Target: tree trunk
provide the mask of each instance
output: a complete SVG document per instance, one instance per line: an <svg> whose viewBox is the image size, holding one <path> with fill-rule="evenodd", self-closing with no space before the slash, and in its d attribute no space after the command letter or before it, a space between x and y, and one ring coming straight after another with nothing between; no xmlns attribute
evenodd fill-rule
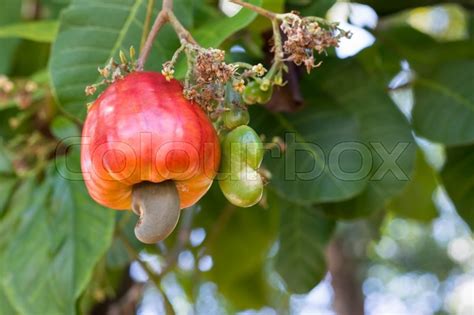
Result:
<svg viewBox="0 0 474 315"><path fill-rule="evenodd" d="M328 268L331 275L332 285L334 292L334 309L338 315L364 315L364 298L361 288L361 284L358 273L357 263L350 250L345 250L348 248L344 246L344 240L339 238L335 238L328 247L327 252L328 264Z"/></svg>

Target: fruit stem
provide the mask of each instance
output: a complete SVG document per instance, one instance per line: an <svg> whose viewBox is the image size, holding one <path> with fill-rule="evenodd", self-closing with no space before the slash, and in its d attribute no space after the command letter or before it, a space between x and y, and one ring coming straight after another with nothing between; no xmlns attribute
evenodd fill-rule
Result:
<svg viewBox="0 0 474 315"><path fill-rule="evenodd" d="M159 31L165 24L169 22L174 29L178 36L182 44L190 44L197 45L197 43L191 35L188 30L185 29L173 12L173 0L164 0L163 3L162 10L158 14L148 35L141 51L140 57L137 62L137 70L142 71L145 63L148 58L152 48L155 40Z"/></svg>
<svg viewBox="0 0 474 315"><path fill-rule="evenodd" d="M180 22L173 12L174 11L167 11L168 19L168 20L176 32L178 36L180 39L182 45L188 44L197 45L197 43L190 33Z"/></svg>
<svg viewBox="0 0 474 315"><path fill-rule="evenodd" d="M151 51L153 44L154 40L155 40L158 33L162 26L166 24L167 20L168 20L166 11L161 11L157 16L149 33L144 45L137 63L137 70L142 71L145 63Z"/></svg>
<svg viewBox="0 0 474 315"><path fill-rule="evenodd" d="M148 34L150 30L150 26L153 13L153 9L155 4L155 0L148 0L146 15L144 25L143 30L140 47L140 51L142 51L145 44L146 39Z"/></svg>
<svg viewBox="0 0 474 315"><path fill-rule="evenodd" d="M162 10L168 11L172 11L173 9L173 0L163 0Z"/></svg>

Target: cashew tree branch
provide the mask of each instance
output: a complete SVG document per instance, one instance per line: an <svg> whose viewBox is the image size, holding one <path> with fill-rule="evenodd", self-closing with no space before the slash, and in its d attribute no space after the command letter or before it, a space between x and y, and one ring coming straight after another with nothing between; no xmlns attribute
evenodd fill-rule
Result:
<svg viewBox="0 0 474 315"><path fill-rule="evenodd" d="M173 0L163 0L163 4L161 10L156 17L152 27L141 50L139 58L137 64L137 68L139 71L143 70L145 63L148 58L153 46L153 44L160 30L165 24L170 23L173 28L177 34L182 44L188 43L191 44L196 44L196 42L190 33L185 28L178 19L175 15L173 11Z"/></svg>

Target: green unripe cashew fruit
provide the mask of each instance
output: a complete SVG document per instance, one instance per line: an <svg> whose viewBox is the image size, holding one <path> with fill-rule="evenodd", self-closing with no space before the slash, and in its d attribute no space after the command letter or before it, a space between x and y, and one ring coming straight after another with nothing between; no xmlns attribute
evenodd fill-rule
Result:
<svg viewBox="0 0 474 315"><path fill-rule="evenodd" d="M247 125L248 124L250 120L250 116L248 110L247 110L243 108L235 107L225 112L222 116L224 125L226 128L231 130L243 125Z"/></svg>
<svg viewBox="0 0 474 315"><path fill-rule="evenodd" d="M243 125L229 132L222 143L222 154L221 167L219 177L219 185L223 193L230 203L240 207L250 207L256 204L261 200L263 193L263 182L258 170L263 159L263 145L260 138L254 130L250 126Z"/></svg>
<svg viewBox="0 0 474 315"><path fill-rule="evenodd" d="M245 103L249 105L252 105L257 103L260 104L265 104L269 102L271 98L273 93L273 89L272 85L269 86L266 91L262 90L261 87L260 83L256 81L251 81L251 82L247 84L243 93L242 97Z"/></svg>

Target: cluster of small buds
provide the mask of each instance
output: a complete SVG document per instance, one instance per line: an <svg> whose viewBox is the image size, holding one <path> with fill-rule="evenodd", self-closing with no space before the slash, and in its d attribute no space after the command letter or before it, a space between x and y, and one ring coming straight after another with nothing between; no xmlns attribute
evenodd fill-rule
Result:
<svg viewBox="0 0 474 315"><path fill-rule="evenodd" d="M12 162L14 170L17 175L23 176L27 174L31 171L37 169L39 165L43 165L57 148L57 141L44 135L37 131L32 132L32 133L24 135L19 135L10 140L7 145L11 152L14 152L13 160ZM12 124L11 120L9 124Z"/></svg>
<svg viewBox="0 0 474 315"><path fill-rule="evenodd" d="M163 64L163 68L161 72L168 82L174 78L174 74L175 72L173 64L171 62L167 62Z"/></svg>
<svg viewBox="0 0 474 315"><path fill-rule="evenodd" d="M14 87L14 83L6 76L4 75L0 75L0 93L5 94L7 94L13 91Z"/></svg>
<svg viewBox="0 0 474 315"><path fill-rule="evenodd" d="M39 88L36 82L28 80L19 80L14 82L4 75L0 75L0 104L5 103L13 102L17 104L21 109L26 109L31 105L33 97L33 93Z"/></svg>
<svg viewBox="0 0 474 315"><path fill-rule="evenodd" d="M135 71L136 69L135 50L133 46L129 49L129 55L130 59L128 59L123 51L119 52L120 63L117 63L112 57L106 66L102 68L98 67L98 72L103 79L98 83L90 85L85 88L85 93L87 96L94 95L96 92L98 87L103 85L107 85L112 83L119 79L122 79L125 75Z"/></svg>
<svg viewBox="0 0 474 315"><path fill-rule="evenodd" d="M314 68L319 66L322 62L316 63L314 53L315 50L318 54L324 53L329 47L338 47L340 41L342 37L350 38L351 33L338 28L336 23L331 24L319 19L312 17L308 17L302 18L295 14L285 14L282 20L281 29L286 36L286 39L283 45L283 51L287 57L286 60L294 62L297 65L304 65L309 73Z"/></svg>

